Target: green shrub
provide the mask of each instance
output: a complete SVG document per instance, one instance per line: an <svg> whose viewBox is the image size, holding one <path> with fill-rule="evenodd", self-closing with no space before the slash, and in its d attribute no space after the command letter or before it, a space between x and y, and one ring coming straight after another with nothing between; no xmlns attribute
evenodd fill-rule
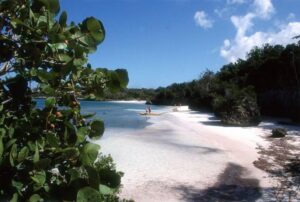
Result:
<svg viewBox="0 0 300 202"><path fill-rule="evenodd" d="M286 129L282 128L276 128L272 130L272 135L269 137L275 138L279 138L284 137L288 134L287 133Z"/></svg>
<svg viewBox="0 0 300 202"><path fill-rule="evenodd" d="M215 95L213 106L215 114L220 118L223 123L231 125L248 126L253 125L257 125L260 121L260 114L256 99L255 93L251 87L242 89L237 88L239 87L230 86L225 89L224 95Z"/></svg>
<svg viewBox="0 0 300 202"><path fill-rule="evenodd" d="M76 201L89 201L118 200L116 194L120 186L121 173L117 172L110 159L98 156L99 145L90 142L89 140L100 138L104 131L104 123L100 120L84 120L91 115L81 115L80 110L80 103L76 97L85 95L96 96L101 96L104 90L115 92L126 87L128 80L127 70L122 70L92 69L90 65L86 65L88 54L96 50L97 46L104 40L105 33L102 23L93 17L86 18L83 22L77 25L75 23L67 24L67 12L62 12L58 18L60 7L58 0L2 0L0 4L0 61L1 65L0 72L0 181L0 201ZM37 84L38 91L47 96L44 108L36 108L29 85L32 82Z"/></svg>

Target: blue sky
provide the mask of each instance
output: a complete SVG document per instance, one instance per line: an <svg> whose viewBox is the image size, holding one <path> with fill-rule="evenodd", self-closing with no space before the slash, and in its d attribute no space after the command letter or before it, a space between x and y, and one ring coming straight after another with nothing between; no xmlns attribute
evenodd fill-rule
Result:
<svg viewBox="0 0 300 202"><path fill-rule="evenodd" d="M110 69L123 68L128 69L130 80L129 87L149 87L154 88L171 84L188 81L198 78L201 73L208 69L217 71L225 64L236 61L237 58L245 58L247 52L254 46L260 46L267 42L271 44L279 43L284 44L294 42L291 38L300 33L300 0L294 0L75 0L61 0L61 10L66 10L70 21L80 22L86 17L93 16L101 20L106 30L106 37L104 42L98 47L98 51L90 56L89 62L95 67L106 67Z"/></svg>

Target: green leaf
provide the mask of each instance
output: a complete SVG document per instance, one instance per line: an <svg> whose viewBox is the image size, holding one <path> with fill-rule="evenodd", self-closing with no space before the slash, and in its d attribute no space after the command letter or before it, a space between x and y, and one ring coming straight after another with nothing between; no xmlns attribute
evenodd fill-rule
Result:
<svg viewBox="0 0 300 202"><path fill-rule="evenodd" d="M80 155L78 149L79 148L71 147L69 148L63 149L62 152L62 158L69 159L67 160L71 159L75 159Z"/></svg>
<svg viewBox="0 0 300 202"><path fill-rule="evenodd" d="M41 71L37 71L37 75L40 80L45 83L49 83L49 79L50 80L54 79L57 75L53 72L48 72L40 70Z"/></svg>
<svg viewBox="0 0 300 202"><path fill-rule="evenodd" d="M56 99L52 97L48 98L45 100L45 107L50 108L54 107L56 103Z"/></svg>
<svg viewBox="0 0 300 202"><path fill-rule="evenodd" d="M9 127L8 131L8 135L11 139L12 138L15 131L16 130L12 127Z"/></svg>
<svg viewBox="0 0 300 202"><path fill-rule="evenodd" d="M101 184L99 186L100 193L104 195L112 195L114 193L113 189L112 189L105 185Z"/></svg>
<svg viewBox="0 0 300 202"><path fill-rule="evenodd" d="M41 195L35 194L31 196L29 200L29 202L40 202L44 200L39 196Z"/></svg>
<svg viewBox="0 0 300 202"><path fill-rule="evenodd" d="M11 198L10 202L18 202L18 194L16 193L14 193L12 199Z"/></svg>
<svg viewBox="0 0 300 202"><path fill-rule="evenodd" d="M72 182L72 181L77 179L80 178L81 174L80 173L77 169L71 169L67 171L69 172L68 173L70 176L70 182Z"/></svg>
<svg viewBox="0 0 300 202"><path fill-rule="evenodd" d="M21 195L21 190L23 187L23 183L13 180L12 181L12 186L16 188L18 193Z"/></svg>
<svg viewBox="0 0 300 202"><path fill-rule="evenodd" d="M46 181L46 174L44 170L40 171L39 171L34 174L31 178L35 184L35 190L39 190L44 184Z"/></svg>
<svg viewBox="0 0 300 202"><path fill-rule="evenodd" d="M34 29L27 24L20 20L21 19L16 19L12 18L11 21L11 23L14 28L17 28L18 25L20 25L30 30L31 31L36 31Z"/></svg>
<svg viewBox="0 0 300 202"><path fill-rule="evenodd" d="M5 149L7 149L17 141L17 139L12 139L8 141L5 145Z"/></svg>
<svg viewBox="0 0 300 202"><path fill-rule="evenodd" d="M1 136L4 137L6 133L6 131L4 128L0 128L0 138Z"/></svg>
<svg viewBox="0 0 300 202"><path fill-rule="evenodd" d="M82 165L92 166L95 161L96 160L98 156L98 152L100 148L100 146L96 144L90 143L88 143L82 147L80 154L80 161L84 164Z"/></svg>
<svg viewBox="0 0 300 202"><path fill-rule="evenodd" d="M59 147L59 141L57 137L56 138L55 134L51 133L48 133L46 136L48 142L50 146L55 148Z"/></svg>
<svg viewBox="0 0 300 202"><path fill-rule="evenodd" d="M80 189L77 194L77 200L75 201L80 202L90 202L103 201L101 200L101 196L100 194L98 190L97 192L97 190L90 187L85 187L81 189Z"/></svg>
<svg viewBox="0 0 300 202"><path fill-rule="evenodd" d="M41 91L47 95L53 96L55 94L55 90L54 89L49 86L51 85L46 84L42 84L41 87Z"/></svg>
<svg viewBox="0 0 300 202"><path fill-rule="evenodd" d="M121 90L122 89L121 85L121 81L120 81L118 73L114 71L112 71L108 73L109 79L108 86L109 90L115 93Z"/></svg>
<svg viewBox="0 0 300 202"><path fill-rule="evenodd" d="M49 8L51 12L56 14L60 11L60 7L59 0L45 0L49 2Z"/></svg>
<svg viewBox="0 0 300 202"><path fill-rule="evenodd" d="M118 74L118 75L121 87L124 88L126 88L128 84L129 81L128 74L127 70L123 69L118 69L114 71Z"/></svg>
<svg viewBox="0 0 300 202"><path fill-rule="evenodd" d="M87 127L80 127L77 131L76 136L77 134L77 143L79 143L83 142L86 138L87 134L88 136L89 131Z"/></svg>
<svg viewBox="0 0 300 202"><path fill-rule="evenodd" d="M35 148L35 152L33 158L33 162L36 163L38 162L40 158L39 153L39 151L38 146L36 141Z"/></svg>
<svg viewBox="0 0 300 202"><path fill-rule="evenodd" d="M59 24L63 27L65 27L67 22L67 13L64 11L63 11L60 16L59 20Z"/></svg>
<svg viewBox="0 0 300 202"><path fill-rule="evenodd" d="M10 138L12 137L15 131L16 130L12 127L10 127L8 131L8 134Z"/></svg>
<svg viewBox="0 0 300 202"><path fill-rule="evenodd" d="M30 71L31 76L37 76L37 72L35 68L32 68Z"/></svg>
<svg viewBox="0 0 300 202"><path fill-rule="evenodd" d="M0 138L0 160L2 157L4 149L3 142L3 137L1 133ZM1 162L0 161L0 163L1 163Z"/></svg>
<svg viewBox="0 0 300 202"><path fill-rule="evenodd" d="M18 159L17 157L18 162L20 162L26 159L29 153L29 151L28 147L24 146L26 147L23 147L20 151L18 155Z"/></svg>
<svg viewBox="0 0 300 202"><path fill-rule="evenodd" d="M104 124L102 120L97 119L92 121L90 126L91 128L91 130L89 136L91 138L98 138L102 136L104 132Z"/></svg>
<svg viewBox="0 0 300 202"><path fill-rule="evenodd" d="M38 0L48 9L49 9L50 12L56 14L59 12L60 8L59 0Z"/></svg>
<svg viewBox="0 0 300 202"><path fill-rule="evenodd" d="M93 188L98 189L100 182L98 171L93 167L89 166L85 166L85 168L88 174L88 179L89 185Z"/></svg>
<svg viewBox="0 0 300 202"><path fill-rule="evenodd" d="M53 53L55 53L59 50L63 50L67 48L68 47L66 43L52 43L54 44L48 43L48 45L51 49Z"/></svg>
<svg viewBox="0 0 300 202"><path fill-rule="evenodd" d="M17 145L15 144L14 143L11 149L9 158L11 166L12 166L16 165L14 163L14 161L17 157Z"/></svg>
<svg viewBox="0 0 300 202"><path fill-rule="evenodd" d="M4 123L5 117L6 116L2 115L0 117L0 125L2 125Z"/></svg>
<svg viewBox="0 0 300 202"><path fill-rule="evenodd" d="M90 114L83 114L82 117L86 119L94 117L96 114L97 113L92 113Z"/></svg>
<svg viewBox="0 0 300 202"><path fill-rule="evenodd" d="M58 54L57 56L60 61L66 63L70 62L72 60L72 56L71 58L68 54Z"/></svg>
<svg viewBox="0 0 300 202"><path fill-rule="evenodd" d="M82 67L87 61L87 60L83 58L78 58L80 59L74 59L73 63L75 66Z"/></svg>
<svg viewBox="0 0 300 202"><path fill-rule="evenodd" d="M86 24L87 29L90 33L91 35L97 43L99 43L103 41L105 36L105 31L103 26L101 22L95 18L93 17L88 17L84 22L84 24Z"/></svg>

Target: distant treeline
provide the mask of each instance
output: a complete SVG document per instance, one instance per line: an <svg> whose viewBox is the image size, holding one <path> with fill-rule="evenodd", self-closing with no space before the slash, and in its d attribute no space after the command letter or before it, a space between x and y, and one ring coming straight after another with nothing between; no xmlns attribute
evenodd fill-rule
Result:
<svg viewBox="0 0 300 202"><path fill-rule="evenodd" d="M261 48L254 48L247 56L245 60L240 59L236 62L225 65L216 73L208 70L201 75L199 79L184 83L176 83L164 88L157 89L157 93L152 100L152 104L167 105L184 104L188 105L192 108L197 109L213 111L224 123L239 125L250 125L259 123L261 115L287 117L299 122L300 116L300 40L297 44L290 44L285 47L280 45L266 45Z"/></svg>
<svg viewBox="0 0 300 202"><path fill-rule="evenodd" d="M153 89L149 89L143 88L139 89L135 88L129 88L116 93L107 92L109 91L105 92L104 91L103 100L147 100L145 101L150 100L156 95L156 91Z"/></svg>
<svg viewBox="0 0 300 202"><path fill-rule="evenodd" d="M130 88L122 90L121 90L118 92L113 92L106 90L105 90L101 96L97 97L94 96L90 94L84 95L80 95L80 98L87 100L99 100L103 101L110 100L141 100L150 101L157 93L158 92L154 89L149 89L143 88L139 89L135 88ZM37 91L37 88L35 88L34 90L33 88L33 93L34 97L44 97L44 94L40 92Z"/></svg>

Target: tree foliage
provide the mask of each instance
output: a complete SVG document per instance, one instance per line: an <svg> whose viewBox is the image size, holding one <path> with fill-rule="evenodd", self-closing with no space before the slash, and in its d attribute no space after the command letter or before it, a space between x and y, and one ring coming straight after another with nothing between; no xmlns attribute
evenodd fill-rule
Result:
<svg viewBox="0 0 300 202"><path fill-rule="evenodd" d="M199 79L190 82L179 84L173 84L165 88L160 88L152 100L154 104L170 104L172 105L180 103L186 104L195 109L204 109L212 111L225 123L241 125L257 124L260 119L260 114L271 116L277 116L288 117L299 122L300 117L300 42L285 46L277 45L272 46L267 44L260 48L256 47L250 51L246 60L241 59L236 62L225 65L216 73L207 70Z"/></svg>
<svg viewBox="0 0 300 202"><path fill-rule="evenodd" d="M110 157L99 157L99 146L89 141L101 137L104 131L104 123L100 120L85 120L88 116L80 114L80 103L77 99L78 96L101 96L104 91L116 92L126 87L128 80L127 71L122 69L112 71L105 69L92 69L90 65L86 65L88 55L96 50L98 45L104 40L105 32L102 22L90 16L77 25L72 21L69 25L66 12L60 12L59 0L1 0L0 5L0 110L0 200L23 201L39 201L43 200L62 201L100 201L106 200L117 201L115 194L119 190L122 173L116 171ZM31 83L37 83L40 91L47 97L44 108L40 109L35 107L30 86Z"/></svg>

